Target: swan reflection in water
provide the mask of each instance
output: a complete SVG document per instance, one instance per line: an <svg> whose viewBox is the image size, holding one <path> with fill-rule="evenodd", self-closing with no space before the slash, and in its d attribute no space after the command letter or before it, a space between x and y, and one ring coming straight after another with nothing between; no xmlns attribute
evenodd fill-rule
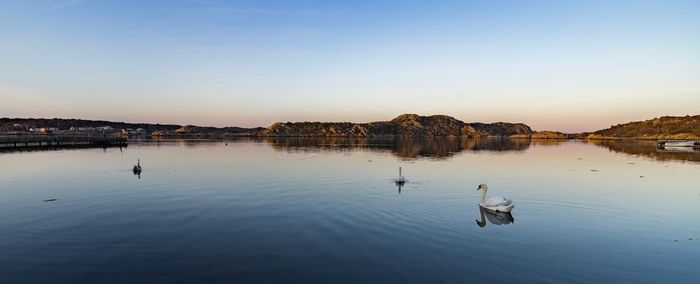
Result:
<svg viewBox="0 0 700 284"><path fill-rule="evenodd" d="M486 219L492 224L497 225L505 225L514 223L514 218L510 212L499 212L486 209L480 206L479 208L480 212L480 220L476 220L477 225L480 227L486 227Z"/></svg>
<svg viewBox="0 0 700 284"><path fill-rule="evenodd" d="M402 187L405 185L402 183L403 184L395 183L396 187L397 185L398 190L398 194L401 194L402 190Z"/></svg>

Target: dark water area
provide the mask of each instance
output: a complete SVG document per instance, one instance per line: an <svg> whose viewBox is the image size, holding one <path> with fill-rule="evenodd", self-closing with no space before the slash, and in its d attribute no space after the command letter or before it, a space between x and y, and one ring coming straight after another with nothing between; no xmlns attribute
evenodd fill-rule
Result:
<svg viewBox="0 0 700 284"><path fill-rule="evenodd" d="M133 140L127 148L89 149L0 153L0 283L592 283L695 283L700 276L696 263L700 263L700 152L658 150L653 143L641 141L601 141L597 142L509 139L332 139L278 138L271 139L205 140ZM490 195L509 195L516 206L510 214L480 210L478 184L488 183ZM408 182L400 187L391 182L400 166ZM139 158L143 171L137 176L131 170Z"/></svg>

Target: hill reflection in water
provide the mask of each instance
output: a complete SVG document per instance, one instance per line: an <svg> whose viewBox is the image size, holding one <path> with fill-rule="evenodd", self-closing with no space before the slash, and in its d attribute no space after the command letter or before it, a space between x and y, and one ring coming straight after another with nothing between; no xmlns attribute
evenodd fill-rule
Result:
<svg viewBox="0 0 700 284"><path fill-rule="evenodd" d="M126 149L84 149L0 154L0 164L7 165L0 176L0 283L90 283L104 281L106 274L113 283L209 283L230 282L299 283L366 282L395 283L525 282L582 283L695 283L700 276L690 263L700 262L700 190L696 184L700 163L653 160L648 155L672 159L695 159L695 155L655 152L654 142L628 141L595 144L580 140L477 139L360 139L248 138L240 139L133 139ZM474 189L479 183L488 183L495 195L511 196L516 204L511 215L478 210L480 193ZM401 166L408 182L400 188L392 181ZM140 179L133 175L132 167L138 160L144 169Z"/></svg>
<svg viewBox="0 0 700 284"><path fill-rule="evenodd" d="M700 151L687 147L686 146L683 152L677 152L657 148L656 141L650 140L589 140L587 143L596 145L607 149L612 152L621 153L637 156L643 156L657 160L661 160L665 161L670 160L685 161L700 162Z"/></svg>
<svg viewBox="0 0 700 284"><path fill-rule="evenodd" d="M531 146L545 147L556 146L565 143L585 143L594 145L607 149L612 152L650 158L655 160L700 162L700 151L690 149L686 152L665 151L656 148L656 141L638 140L589 140L533 139L498 138L499 137L484 138L449 137L443 138L318 138L296 137L264 137L254 138L247 137L224 140L196 139L160 139L132 140L129 144L148 144L157 146L162 143L178 143L185 147L197 147L201 145L212 143L262 143L270 146L277 151L318 153L329 151L347 151L359 149L389 153L403 160L426 159L442 160L447 159L463 151L504 152L519 152L528 150Z"/></svg>
<svg viewBox="0 0 700 284"><path fill-rule="evenodd" d="M353 149L363 149L388 152L402 159L410 160L419 158L438 159L446 159L462 151L525 151L531 144L529 140L500 138L470 139L457 137L437 138L398 138L394 139L370 138L306 138L286 137L262 138L265 143L270 145L275 149L281 151L308 151L312 152L323 151L339 151Z"/></svg>

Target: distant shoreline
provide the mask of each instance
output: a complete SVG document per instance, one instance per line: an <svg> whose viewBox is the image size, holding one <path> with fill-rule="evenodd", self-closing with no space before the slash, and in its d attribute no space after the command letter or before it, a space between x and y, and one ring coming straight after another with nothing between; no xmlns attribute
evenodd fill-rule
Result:
<svg viewBox="0 0 700 284"><path fill-rule="evenodd" d="M496 122L494 123L466 122L444 115L421 116L414 114L403 114L389 121L383 121L364 123L336 122L279 122L265 128L261 127L248 128L236 127L207 127L188 125L112 122L99 120L22 118L0 118L0 135L42 135L91 136L175 138L279 137L340 138L386 138L419 137L464 137L471 138L494 137L507 137L517 139L549 139L622 140L626 139L641 140L700 140L700 115L692 116L668 116L647 120L615 125L609 128L593 132L575 133L565 133L554 131L535 131L523 123Z"/></svg>
<svg viewBox="0 0 700 284"><path fill-rule="evenodd" d="M388 135L354 136L317 136L295 135L222 135L196 134L183 134L181 135L143 135L117 136L132 139L151 139L155 140L162 139L216 139L239 138L298 138L341 139L407 139L412 138L416 139L431 138L449 138L472 139L499 139L503 138L521 140L580 140L584 141L589 140L597 140L601 141L610 140L645 140L649 141L666 140L700 140L700 138L676 138L673 136L649 137L539 137L514 135L512 136L500 136L496 135L480 136L410 136ZM34 134L0 133L0 136L45 136L49 137L54 136L85 137L101 137L101 134ZM118 137L116 136L106 136L109 137Z"/></svg>

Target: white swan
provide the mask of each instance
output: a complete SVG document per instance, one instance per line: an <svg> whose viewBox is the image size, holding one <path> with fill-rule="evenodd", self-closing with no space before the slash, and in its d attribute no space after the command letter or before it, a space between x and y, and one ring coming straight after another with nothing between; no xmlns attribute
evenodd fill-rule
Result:
<svg viewBox="0 0 700 284"><path fill-rule="evenodd" d="M399 175L398 177L394 179L394 181L397 185L401 185L405 184L406 180L402 175L402 169L403 168L399 167Z"/></svg>
<svg viewBox="0 0 700 284"><path fill-rule="evenodd" d="M133 168L133 172L136 173L140 173L142 171L142 167L140 165L140 159L137 160L137 165L134 165Z"/></svg>
<svg viewBox="0 0 700 284"><path fill-rule="evenodd" d="M511 199L505 196L493 196L486 199L486 195L488 188L486 184L480 184L477 190L481 190L480 206L488 210L500 212L510 212L514 206L514 205Z"/></svg>

